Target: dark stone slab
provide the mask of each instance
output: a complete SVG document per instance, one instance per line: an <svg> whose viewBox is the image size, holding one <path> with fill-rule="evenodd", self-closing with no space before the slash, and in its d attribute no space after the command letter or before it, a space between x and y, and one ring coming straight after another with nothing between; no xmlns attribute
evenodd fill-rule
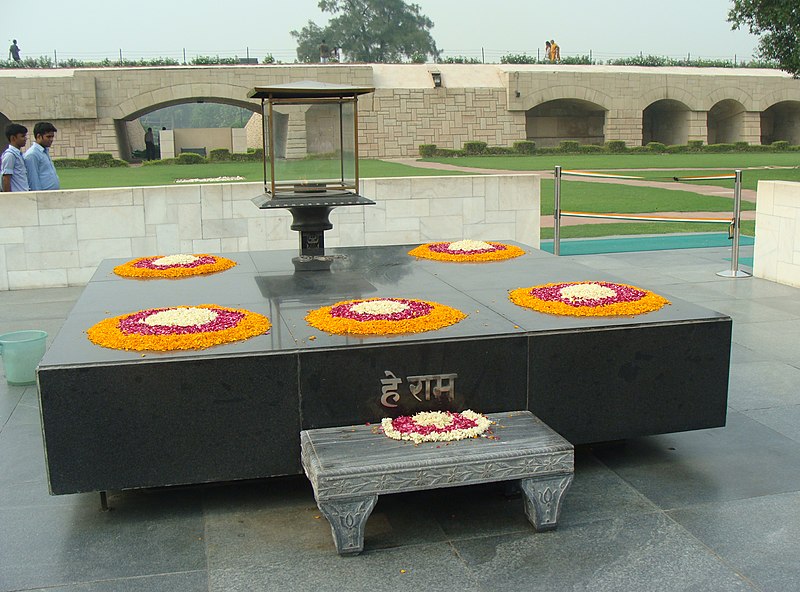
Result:
<svg viewBox="0 0 800 592"><path fill-rule="evenodd" d="M190 359L179 362L147 362L40 371L41 406L51 492L55 494L255 478L299 472L299 450L285 444L296 440L300 426L296 360L291 356L265 356Z"/></svg>
<svg viewBox="0 0 800 592"><path fill-rule="evenodd" d="M549 282L577 280L617 281L608 274L522 245L527 254L514 260L487 264L455 264L409 258L410 245L328 249L332 258L330 271L295 271L292 250L231 254L240 264L227 272L178 280L126 280L109 273L122 259L103 262L39 366L40 397L50 483L54 493L142 487L264 477L300 472L298 430L378 421L381 417L444 407L490 412L528 408L574 443L621 439L642 435L724 425L731 321L726 316L664 294L673 304L658 311L637 317L579 318L546 315L513 305L506 296L509 289ZM104 318L147 308L205 303L244 308L269 316L273 326L268 334L199 351L137 353L101 348L86 340L85 329ZM459 309L469 316L458 324L428 333L360 338L327 334L308 326L304 319L309 310L351 298L404 297L431 300Z"/></svg>

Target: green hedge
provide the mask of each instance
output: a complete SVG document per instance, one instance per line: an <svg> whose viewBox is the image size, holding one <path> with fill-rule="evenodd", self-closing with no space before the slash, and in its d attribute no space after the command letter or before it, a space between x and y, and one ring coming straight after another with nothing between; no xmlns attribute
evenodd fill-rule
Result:
<svg viewBox="0 0 800 592"><path fill-rule="evenodd" d="M715 153L748 152L777 152L800 151L800 145L791 145L785 141L777 141L769 145L751 145L746 142L706 144L701 140L693 140L684 145L666 145L660 142L650 142L645 146L627 147L624 141L618 140L606 141L603 145L583 144L573 140L562 140L557 147L537 147L534 141L515 141L512 147L493 147L482 141L466 141L462 149L442 149L433 144L423 144L419 146L419 153L422 158L438 158L483 155L516 155L520 156L566 154L621 153L633 154L640 153L665 153L670 154L694 152Z"/></svg>
<svg viewBox="0 0 800 592"><path fill-rule="evenodd" d="M113 155L109 153L90 153L86 159L70 158L63 158L53 159L54 166L57 168L100 168L123 167L129 166L128 163L122 160L114 159Z"/></svg>

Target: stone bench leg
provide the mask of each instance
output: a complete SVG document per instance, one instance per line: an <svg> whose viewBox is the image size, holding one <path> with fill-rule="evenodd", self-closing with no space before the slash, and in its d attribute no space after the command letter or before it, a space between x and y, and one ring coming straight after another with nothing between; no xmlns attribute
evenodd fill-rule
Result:
<svg viewBox="0 0 800 592"><path fill-rule="evenodd" d="M341 555L354 555L360 553L363 549L365 524L378 499L377 495L339 500L318 501L317 505L330 524L337 552Z"/></svg>
<svg viewBox="0 0 800 592"><path fill-rule="evenodd" d="M556 528L560 513L562 500L573 479L573 474L568 475L559 475L551 477L521 479L520 484L524 498L526 515L536 531L546 531Z"/></svg>

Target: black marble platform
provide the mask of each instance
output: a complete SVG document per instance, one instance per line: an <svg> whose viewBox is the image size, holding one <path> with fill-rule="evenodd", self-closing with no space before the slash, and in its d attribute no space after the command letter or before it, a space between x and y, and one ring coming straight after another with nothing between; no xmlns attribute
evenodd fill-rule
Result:
<svg viewBox="0 0 800 592"><path fill-rule="evenodd" d="M299 430L379 421L381 417L445 408L496 412L508 409L528 409L574 444L721 426L725 423L732 321L729 317L661 293L673 303L656 312L629 318L578 318L547 315L518 307L507 300L508 289L556 281L619 281L607 274L525 246L527 255L510 261L482 264L455 264L412 259L409 245L328 249L335 257L330 271L294 272L293 250L225 254L239 265L223 273L180 280L134 280L119 278L111 270L123 260L103 261L37 370L50 490L55 494L248 479L300 473ZM207 303L243 308L269 316L274 325L268 334L240 342L192 352L128 352L102 348L86 340L85 329L107 317L152 307ZM433 300L459 309L469 316L454 326L422 334L362 338L328 335L305 324L306 311L341 300L369 297L403 297Z"/></svg>

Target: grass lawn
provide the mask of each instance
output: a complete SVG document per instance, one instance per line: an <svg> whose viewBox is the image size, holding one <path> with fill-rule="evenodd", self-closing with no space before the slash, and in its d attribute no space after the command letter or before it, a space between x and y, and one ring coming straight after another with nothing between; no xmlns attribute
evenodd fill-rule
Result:
<svg viewBox="0 0 800 592"><path fill-rule="evenodd" d="M262 164L258 162L230 163L221 163L190 165L166 165L105 168L58 169L62 189L80 189L87 188L173 185L176 179L185 178L211 178L223 176L233 177L238 176L244 177L244 182L259 182L263 180L263 171ZM360 161L359 165L360 177L435 176L454 173L444 173L440 171L407 166L402 164L369 159ZM292 178L292 170L288 169L285 178ZM300 177L295 173L294 178Z"/></svg>
<svg viewBox="0 0 800 592"><path fill-rule="evenodd" d="M724 197L699 195L695 193L656 188L575 181L562 183L561 207L565 210L611 213L679 212L732 212L732 200ZM541 213L545 215L553 215L553 190L554 181L550 179L541 179ZM742 201L742 210L755 210L755 203Z"/></svg>

